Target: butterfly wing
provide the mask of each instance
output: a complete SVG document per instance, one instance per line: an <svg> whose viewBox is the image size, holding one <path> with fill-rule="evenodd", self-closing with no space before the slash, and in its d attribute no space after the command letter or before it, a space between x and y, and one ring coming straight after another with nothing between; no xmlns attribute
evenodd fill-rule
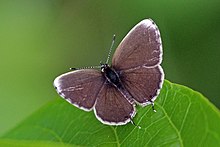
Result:
<svg viewBox="0 0 220 147"><path fill-rule="evenodd" d="M126 70L122 71L121 76L121 80L125 87L129 92L138 104L140 104L144 106L148 104L151 104L156 98L160 91L160 90L162 87L164 76L162 68L160 66L152 67L154 68L149 68L145 66L143 66L141 67L129 70Z"/></svg>
<svg viewBox="0 0 220 147"><path fill-rule="evenodd" d="M157 65L161 63L162 59L162 49L160 33L157 26L156 25L151 19L146 19L144 20L143 20L139 23L133 28L131 30L124 38L121 43L120 43L113 56L112 63L112 67L117 70L122 70L134 68L136 67L145 65L149 67Z"/></svg>
<svg viewBox="0 0 220 147"><path fill-rule="evenodd" d="M101 72L93 69L85 69L81 70L78 70L64 74L58 77L54 80L54 86L56 89L59 95L60 95L69 102L77 107L86 111L90 111L93 107L95 103L98 94L105 80L101 74Z"/></svg>
<svg viewBox="0 0 220 147"><path fill-rule="evenodd" d="M119 45L113 57L112 63L112 67L120 74L120 78L126 90L130 93L137 103L144 105L151 104L155 100L157 95L158 95L163 83L164 77L163 69L161 68L160 64L162 61L162 46L160 34L158 28L154 22L150 19L145 19L136 25L127 35L122 41Z"/></svg>
<svg viewBox="0 0 220 147"><path fill-rule="evenodd" d="M100 93L98 94L97 101L95 105L95 109L94 109L96 116L102 123L110 125L122 125L127 123L131 121L135 114L135 108L133 104L129 103L129 102L121 92L113 86L109 84L106 83L101 89Z"/></svg>

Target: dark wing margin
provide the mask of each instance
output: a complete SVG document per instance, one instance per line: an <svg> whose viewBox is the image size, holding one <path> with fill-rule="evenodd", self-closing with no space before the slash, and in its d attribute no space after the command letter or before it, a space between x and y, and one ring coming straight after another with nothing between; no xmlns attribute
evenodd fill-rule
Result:
<svg viewBox="0 0 220 147"><path fill-rule="evenodd" d="M95 104L97 96L105 80L101 74L101 72L97 70L91 69L81 69L83 70L78 70L70 72L69 72L58 77L54 80L54 86L56 89L59 95L61 96L70 103L77 107L86 111L88 111L92 110Z"/></svg>
<svg viewBox="0 0 220 147"><path fill-rule="evenodd" d="M154 22L150 19L145 19L140 22L130 30L130 31L124 38L119 45L115 52L113 56L112 63L112 67L118 71L129 69L144 65L149 67L152 66L159 65L162 61L162 45L160 33L158 28Z"/></svg>
<svg viewBox="0 0 220 147"><path fill-rule="evenodd" d="M135 101L140 105L144 106L152 103L156 98L159 94L160 90L162 87L164 79L164 74L163 70L160 65L156 66L151 68L144 66L128 70L124 70L121 74L121 80L125 88L132 96Z"/></svg>
<svg viewBox="0 0 220 147"><path fill-rule="evenodd" d="M112 125L123 125L131 121L131 119L135 116L136 112L135 109L134 104L129 103L129 102L120 91L113 86L109 84L105 83L97 97L97 102L96 102L94 111L97 118L99 120L103 123L105 124Z"/></svg>

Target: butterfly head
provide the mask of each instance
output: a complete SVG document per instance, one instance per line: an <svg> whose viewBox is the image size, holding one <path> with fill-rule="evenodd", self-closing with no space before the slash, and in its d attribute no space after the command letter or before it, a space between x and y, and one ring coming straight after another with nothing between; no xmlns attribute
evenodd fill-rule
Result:
<svg viewBox="0 0 220 147"><path fill-rule="evenodd" d="M108 64L100 63L101 67L101 72L105 72L108 67L109 69L109 65Z"/></svg>

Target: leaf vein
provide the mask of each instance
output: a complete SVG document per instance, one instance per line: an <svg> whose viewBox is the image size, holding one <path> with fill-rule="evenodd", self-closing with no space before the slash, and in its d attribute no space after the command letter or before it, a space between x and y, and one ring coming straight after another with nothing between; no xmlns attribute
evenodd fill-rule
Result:
<svg viewBox="0 0 220 147"><path fill-rule="evenodd" d="M113 130L113 131L117 145L117 147L120 147L119 139L116 131L114 127L112 126L109 127Z"/></svg>
<svg viewBox="0 0 220 147"><path fill-rule="evenodd" d="M63 141L61 137L53 130L52 129L41 126L37 125L35 125L31 127L35 127L43 130L44 131L45 131L55 137L59 142L63 143Z"/></svg>
<svg viewBox="0 0 220 147"><path fill-rule="evenodd" d="M183 141L180 133L177 128L174 124L170 118L167 113L161 105L155 102L160 108L164 113L168 120L171 125L176 132L178 136L180 142L180 146L184 147L183 146Z"/></svg>
<svg viewBox="0 0 220 147"><path fill-rule="evenodd" d="M188 105L183 119L180 129L180 134L184 125L189 112L190 106L191 108L191 103L188 104L190 105Z"/></svg>

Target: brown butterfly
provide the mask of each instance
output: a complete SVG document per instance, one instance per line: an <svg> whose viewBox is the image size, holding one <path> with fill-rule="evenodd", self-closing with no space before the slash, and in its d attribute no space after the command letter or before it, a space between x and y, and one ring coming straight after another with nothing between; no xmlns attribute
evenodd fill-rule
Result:
<svg viewBox="0 0 220 147"><path fill-rule="evenodd" d="M131 122L136 113L135 104L145 106L154 102L158 95L162 86L164 79L164 72L160 65L162 61L162 45L160 33L155 23L150 19L144 19L131 29L129 33L124 38L116 50L113 56L111 65L101 63L100 70L92 69L81 69L72 71L61 75L54 80L54 85L59 95L73 105L86 111L94 110L95 115L99 121L100 121L104 124L113 125L123 125L129 122Z"/></svg>

